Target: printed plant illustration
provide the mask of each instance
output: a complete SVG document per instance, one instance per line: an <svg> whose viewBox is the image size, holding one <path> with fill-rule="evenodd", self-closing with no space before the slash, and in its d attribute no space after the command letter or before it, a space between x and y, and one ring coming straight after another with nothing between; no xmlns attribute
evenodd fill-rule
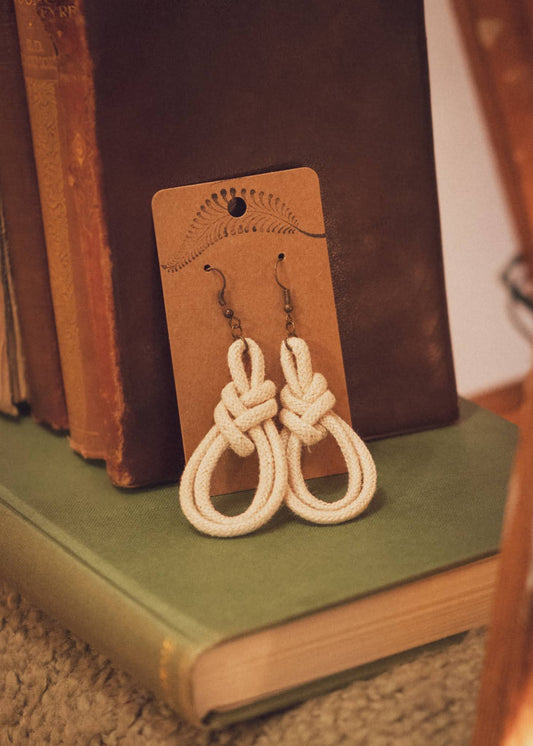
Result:
<svg viewBox="0 0 533 746"><path fill-rule="evenodd" d="M238 195L235 187L228 190L222 188L219 193L213 193L199 208L186 234L180 249L170 262L161 265L167 272L175 272L183 268L202 255L210 246L230 236L256 232L292 235L298 233L317 238L324 238L325 234L310 233L302 228L297 217L284 201L270 193L253 189L241 189Z"/></svg>

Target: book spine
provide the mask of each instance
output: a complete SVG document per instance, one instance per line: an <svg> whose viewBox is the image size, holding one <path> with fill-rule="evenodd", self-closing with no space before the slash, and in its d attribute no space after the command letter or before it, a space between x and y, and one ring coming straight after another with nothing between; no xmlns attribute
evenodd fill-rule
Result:
<svg viewBox="0 0 533 746"><path fill-rule="evenodd" d="M36 6L57 53L57 100L62 159L65 176L65 194L69 229L76 265L84 292L85 319L83 329L86 335L86 346L91 349L92 363L98 378L98 390L95 394L99 400L101 415L102 437L105 444L105 458L108 472L113 482L121 486L129 486L130 476L124 461L124 433L123 420L125 407L116 333L116 312L112 281L112 261L103 206L100 159L95 129L95 107L92 62L87 43L82 0L74 0L68 4L58 5L52 0L38 0Z"/></svg>
<svg viewBox="0 0 533 746"><path fill-rule="evenodd" d="M36 1L16 0L15 7L36 165L48 259L50 278L69 421L70 441L73 448L85 457L105 458L105 449L102 437L102 415L93 349L86 320L87 293L77 265L76 242L69 225L66 199L67 183L63 164L58 105L58 69L56 52L53 41L46 29Z"/></svg>
<svg viewBox="0 0 533 746"><path fill-rule="evenodd" d="M0 522L3 538L0 544L0 562L3 577L32 602L107 657L132 674L158 697L191 722L201 725L195 712L192 690L191 673L195 661L206 645L192 642L110 581L75 557L66 546L62 546L3 501L0 486ZM26 547L29 551L21 551L21 547Z"/></svg>
<svg viewBox="0 0 533 746"><path fill-rule="evenodd" d="M7 0L0 1L0 100L10 102L0 112L0 188L3 200L6 229L9 240L9 256L14 292L18 307L22 341L26 363L26 374L29 391L27 395L33 418L39 422L45 422L57 429L65 429L68 425L65 400L50 287L39 197L18 40L14 5Z"/></svg>
<svg viewBox="0 0 533 746"><path fill-rule="evenodd" d="M145 353L135 348L136 341L119 342L119 320L130 312L123 305L132 301L124 295L125 276L115 277L114 257L117 247L111 246L107 225L107 213L115 207L104 203L102 180L102 165L97 136L93 61L87 36L84 0L74 0L67 5L57 4L51 0L36 0L37 12L55 51L57 80L56 97L61 155L65 177L64 191L71 250L75 255L74 265L83 288L86 315L81 330L87 337L87 347L91 347L91 362L98 375L98 395L101 406L102 435L105 440L105 460L110 478L117 486L130 487L175 479L177 474L177 458L173 453L171 463L161 455L163 442L169 450L164 429L145 393L159 387L158 372L148 365L149 373L132 373L144 381L141 397L125 396L127 378L131 379L132 369ZM153 313L153 308L145 308L149 318ZM155 428L156 438L147 434ZM168 439L172 450L175 441ZM117 296L122 305L117 307Z"/></svg>
<svg viewBox="0 0 533 746"><path fill-rule="evenodd" d="M56 207L61 199L61 214L52 217L68 239L68 253L61 267L71 274L58 284L72 288L70 302L77 305L76 331L80 353L73 365L65 360L70 378L78 381L84 375L83 390L86 421L95 431L95 446L100 446L98 457L104 458L112 481L120 487L133 487L177 478L179 457L173 452L176 436L168 438L157 412L152 412L150 401L125 395L125 379L140 378L149 370L139 389L152 392L160 387L154 376L154 365L135 364L145 355L130 344L121 345L118 336L119 314L128 315L127 309L116 308L117 282L124 283L124 277L114 278L113 253L108 236L102 186L102 165L97 141L93 65L87 38L83 0L60 4L47 0L18 0L17 17L20 30L31 23L26 64L26 82L41 88L45 77L49 119L54 116L53 128L48 121L40 125L41 150L35 156L49 176L52 164L56 169L56 177L48 187L51 193L50 202ZM81 431L72 443L84 456L95 456L81 440ZM61 174L61 195L53 194ZM150 319L153 315L153 309L149 308L145 312ZM137 362L129 366L128 359L132 358ZM55 162L50 155L55 146ZM68 403L69 385L65 382ZM66 317L72 319L75 309ZM45 144L45 135L52 140Z"/></svg>
<svg viewBox="0 0 533 746"><path fill-rule="evenodd" d="M0 412L14 416L19 415L16 405L25 401L28 395L25 371L25 364L21 342L16 299L14 295L2 201L0 193L0 363Z"/></svg>

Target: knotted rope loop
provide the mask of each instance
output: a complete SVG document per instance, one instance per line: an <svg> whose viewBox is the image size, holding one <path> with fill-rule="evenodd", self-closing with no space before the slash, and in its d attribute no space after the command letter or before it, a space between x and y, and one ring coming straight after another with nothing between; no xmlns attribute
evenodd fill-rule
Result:
<svg viewBox="0 0 533 746"><path fill-rule="evenodd" d="M281 437L286 449L288 466L288 484L285 500L289 508L302 517L316 523L339 523L352 519L366 508L375 491L377 478L375 466L371 455L363 442L343 419L332 411L335 404L335 398L328 388L327 382L323 375L313 372L309 348L302 338L290 339L290 349L282 342L281 349L281 364L287 383L281 393L282 409L279 417L284 427ZM348 487L344 496L333 504L315 498L307 489L301 470L301 445L311 446L321 440L329 433L336 439L346 462L348 473Z"/></svg>
<svg viewBox="0 0 533 746"><path fill-rule="evenodd" d="M335 406L336 400L333 394L329 391L327 381L321 373L313 373L308 345L300 338L293 338L288 345L281 345L281 361L287 384L283 387L280 397L283 408L280 413L280 422L300 439L305 446L312 446L319 442L327 436L327 431L320 423L323 417Z"/></svg>
<svg viewBox="0 0 533 746"><path fill-rule="evenodd" d="M220 401L215 408L214 417L215 423L190 458L183 473L180 485L180 503L185 516L199 531L214 536L235 536L245 534L257 529L271 518L282 503L287 484L287 467L284 449L278 431L272 420L277 411L276 388L273 382L264 379L264 358L259 346L250 338L235 340L228 350L228 363L232 380L223 388ZM259 475L258 486L248 510L236 516L227 516L216 510L211 501L210 488L212 474L221 456L228 447L244 458L257 450L259 461ZM250 356L250 376L246 371L244 363L245 351Z"/></svg>
<svg viewBox="0 0 533 746"><path fill-rule="evenodd" d="M282 424L297 435L304 445L311 446L319 442L327 436L327 431L320 423L324 415L328 413L335 405L336 401L334 396L328 388L326 379L320 374L314 374L312 384L302 396L296 395L287 384L282 390L280 397L283 408L280 413L280 420Z"/></svg>
<svg viewBox="0 0 533 746"><path fill-rule="evenodd" d="M313 383L313 372L310 353L308 346L300 337L293 337L286 340L287 344L283 344L281 350L281 363L287 384L292 392L301 399L309 389L310 390Z"/></svg>
<svg viewBox="0 0 533 746"><path fill-rule="evenodd" d="M253 427L260 426L265 420L273 418L277 412L277 405L275 400L276 388L272 381L266 381L260 385L240 396L234 383L228 383L221 392L221 399L214 411L214 421L229 446L241 457L247 457L256 449L253 441L244 434Z"/></svg>

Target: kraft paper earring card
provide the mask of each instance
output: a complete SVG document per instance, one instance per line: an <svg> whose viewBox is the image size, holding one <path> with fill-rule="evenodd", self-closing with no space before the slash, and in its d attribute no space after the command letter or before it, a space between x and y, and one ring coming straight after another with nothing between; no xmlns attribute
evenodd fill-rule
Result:
<svg viewBox="0 0 533 746"><path fill-rule="evenodd" d="M207 265L221 269L226 280L225 301L241 322L243 335L250 337L260 345L265 356L266 374L280 389L284 382L280 364L280 347L286 335L282 293L275 280L274 267L279 253L286 255L278 276L290 288L297 331L311 347L316 369L325 375L337 400L336 411L350 424L350 412L329 262L318 176L311 168L300 168L161 190L154 195L152 206L185 457L188 459L213 422L213 410L220 398L220 392L229 379L226 353L233 339L218 302L221 281L218 273L205 271ZM212 494L221 494L254 487L257 483L257 458L241 459L231 451L221 459L213 477ZM312 458L304 452L303 473L306 478L345 472L344 461L334 441L329 437L313 448Z"/></svg>

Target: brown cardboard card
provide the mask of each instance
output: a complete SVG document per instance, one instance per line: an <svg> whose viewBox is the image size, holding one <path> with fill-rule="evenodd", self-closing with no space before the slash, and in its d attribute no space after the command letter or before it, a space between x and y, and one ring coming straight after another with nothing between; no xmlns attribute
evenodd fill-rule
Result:
<svg viewBox="0 0 533 746"><path fill-rule="evenodd" d="M283 293L275 280L274 268L279 253L286 255L278 268L279 280L290 289L297 334L308 343L315 371L323 373L337 400L335 411L350 424L350 412L329 263L318 176L311 168L299 168L227 180L161 190L155 194L152 205L185 458L189 458L213 423L213 411L220 398L220 391L230 379L227 363L227 350L232 341L231 331L216 297L223 284L219 274L205 271L206 265L218 268L226 278L225 301L241 322L243 334L255 340L264 352L266 377L274 381L279 392L284 383L280 362L280 347L286 335ZM216 495L254 487L257 483L257 457L241 459L228 448L214 472L211 493ZM303 449L303 474L307 478L345 472L346 466L335 441L330 436L311 449Z"/></svg>

